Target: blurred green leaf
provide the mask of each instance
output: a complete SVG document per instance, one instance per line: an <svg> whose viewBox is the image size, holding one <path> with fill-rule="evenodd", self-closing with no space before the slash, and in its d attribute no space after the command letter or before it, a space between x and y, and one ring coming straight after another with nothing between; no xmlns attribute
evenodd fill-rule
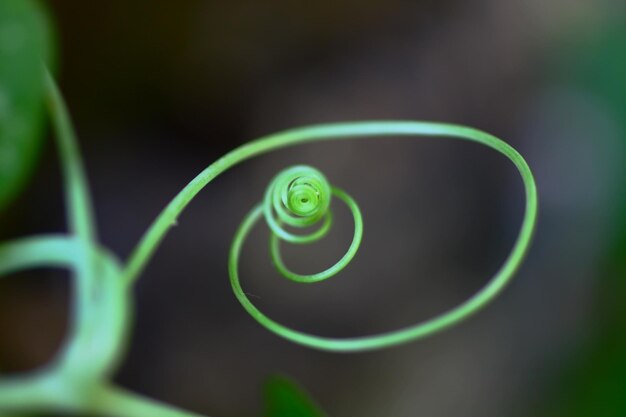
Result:
<svg viewBox="0 0 626 417"><path fill-rule="evenodd" d="M305 391L294 382L285 377L279 376L272 376L264 385L264 393L265 407L263 417L327 417Z"/></svg>
<svg viewBox="0 0 626 417"><path fill-rule="evenodd" d="M0 0L0 211L18 193L23 186L36 161L42 138L43 112L43 84L42 63L50 61L52 45L50 25L46 14L38 2L32 0Z"/></svg>
<svg viewBox="0 0 626 417"><path fill-rule="evenodd" d="M626 292L626 193L615 193L613 203L615 216L612 220L613 228L605 237L612 247L597 274L597 288L594 288L593 325L588 331L588 337L564 366L551 393L551 397L540 414L534 412L533 416L542 415L553 417L585 417L589 416L618 417L626 416L626 304L623 299ZM573 32L569 40L570 46L561 51L554 51L557 62L556 78L568 88L586 92L605 105L604 109L613 114L621 129L626 132L626 48L626 27L618 17L614 22L605 22L601 30L590 34ZM626 189L626 177L622 175L616 182L621 182L622 189ZM597 140L607 140L600 136Z"/></svg>

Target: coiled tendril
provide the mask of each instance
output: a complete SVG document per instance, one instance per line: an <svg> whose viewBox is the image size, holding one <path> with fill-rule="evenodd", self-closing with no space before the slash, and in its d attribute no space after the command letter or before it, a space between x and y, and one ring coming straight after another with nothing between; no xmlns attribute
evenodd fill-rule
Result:
<svg viewBox="0 0 626 417"><path fill-rule="evenodd" d="M336 187L332 187L322 173L315 168L300 165L289 168L281 172L273 179L268 187L263 202L249 216L253 222L257 221L262 212L271 231L270 250L273 263L281 274L288 279L298 282L316 282L324 280L336 274L348 265L356 253L361 242L363 226L361 214L357 204L347 193ZM354 234L352 242L344 256L332 266L322 272L305 275L292 272L285 266L280 253L280 240L298 244L312 243L324 237L328 232L332 223L332 213L330 209L331 196L335 196L344 202L351 210L354 220ZM300 228L314 227L318 222L323 222L320 227L306 235L295 234L286 230L285 225Z"/></svg>
<svg viewBox="0 0 626 417"><path fill-rule="evenodd" d="M477 130L461 126L423 122L374 122L315 126L274 135L250 144L258 151L265 145L269 148L281 147L290 144L323 139L334 136L343 137L396 134L401 135L416 135L453 136L477 142L492 148L506 156L516 165L524 182L527 198L524 219L518 238L509 256L488 284L466 302L436 317L408 327L390 332L355 338L329 338L309 334L286 327L263 314L250 300L241 287L238 266L242 247L250 231L263 215L271 231L270 251L273 262L280 273L287 278L297 282L310 283L327 279L345 268L355 255L361 241L363 229L361 213L356 203L347 193L338 188L330 186L324 176L316 169L306 166L295 166L280 172L271 182L266 192L262 203L258 205L244 218L235 235L231 248L229 260L229 272L231 285L236 296L247 312L258 322L269 330L293 342L318 349L334 351L360 351L384 348L428 336L451 326L470 316L483 307L499 293L512 278L529 246L536 219L537 201L535 184L530 169L519 153L498 138ZM354 218L354 236L351 244L345 255L334 265L319 273L303 275L292 272L285 265L280 254L280 240L298 244L313 242L325 236L333 222L329 204L331 195L339 198L350 208ZM299 235L288 231L285 226L305 228L315 225L320 222L321 226L309 234Z"/></svg>
<svg viewBox="0 0 626 417"><path fill-rule="evenodd" d="M355 255L361 241L363 229L362 218L357 204L347 193L331 185L319 171L307 166L294 166L279 173L270 184L261 203L246 216L235 234L229 256L229 279L237 298L254 319L273 332L297 343L319 349L335 351L360 351L387 347L428 336L451 326L472 315L496 297L511 280L529 247L537 216L537 194L532 172L521 155L507 143L487 133L466 126L429 122L396 121L360 122L310 126L277 133L246 144L228 153L207 167L175 196L150 226L127 261L123 263L99 244L87 184L70 119L61 96L52 77L46 73L47 98L63 167L70 234L38 236L0 243L0 276L28 268L47 266L70 268L75 286L73 323L67 338L54 360L43 369L21 376L0 376L0 413L65 411L92 415L138 417L150 416L171 417L193 417L198 415L171 407L114 386L110 379L126 346L132 301L131 294L133 285L169 229L198 192L219 175L240 162L270 151L303 143L333 139L353 139L384 135L449 137L476 142L496 150L513 162L521 175L526 195L526 206L518 237L503 265L483 288L462 304L438 316L409 327L377 335L344 339L325 338L296 331L277 323L260 312L245 295L239 281L238 266L242 245L252 228L263 216L272 232L270 246L271 256L280 273L291 280L308 283L327 279L345 268ZM308 276L289 271L280 257L280 241L298 244L311 243L325 236L332 224L331 196L345 202L354 217L354 237L346 253L337 263L324 271ZM314 229L308 233L294 234L286 228Z"/></svg>

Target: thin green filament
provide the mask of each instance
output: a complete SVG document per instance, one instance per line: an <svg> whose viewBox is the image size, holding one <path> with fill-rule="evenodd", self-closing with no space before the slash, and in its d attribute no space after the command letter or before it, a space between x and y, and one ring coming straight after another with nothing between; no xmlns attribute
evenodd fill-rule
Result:
<svg viewBox="0 0 626 417"><path fill-rule="evenodd" d="M511 253L503 265L490 282L471 298L455 308L433 318L409 327L385 333L354 338L331 338L313 335L289 328L268 317L253 304L241 287L238 265L241 257L242 248L248 235L263 213L272 232L270 239L270 251L273 262L279 272L285 277L293 281L304 283L318 282L334 276L345 268L355 256L362 238L363 228L362 218L357 204L347 193L335 187L328 187L325 191L332 190L332 194L340 198L351 209L354 219L354 238L347 252L336 264L325 270L315 274L303 275L292 272L284 265L280 252L280 239L302 244L285 233L280 227L280 223L273 219L271 203L284 205L281 210L294 212L292 205L300 207L302 202L297 199L293 202L289 199L270 198L272 196L288 194L289 190L277 190L274 181L268 189L263 206L256 206L244 219L236 233L231 247L229 261L229 272L231 285L236 296L246 311L261 325L278 335L298 344L322 350L349 352L380 349L423 338L445 329L469 317L483 307L499 293L510 280L518 267L528 247L531 235L527 230L531 230L535 222L535 204L528 205L520 233ZM290 185L294 183L290 176L301 174L298 167L285 170L277 176L279 186ZM534 191L533 177L526 177L526 171L520 170L528 190ZM302 222L290 222L291 225L309 225L309 221L303 218ZM330 202L330 197L315 191L319 199L325 198ZM308 202L309 190L307 190L305 206L309 208ZM314 207L310 212L318 214ZM316 215L315 221L319 220L320 215ZM530 178L531 182L527 183L526 178ZM280 217L283 221L289 217Z"/></svg>
<svg viewBox="0 0 626 417"><path fill-rule="evenodd" d="M335 187L331 187L332 194L339 198L348 206L352 213L354 221L354 233L352 241L347 251L335 264L323 271L312 274L300 274L290 271L284 264L280 251L280 240L284 238L278 233L273 233L270 238L270 251L272 260L278 271L285 277L295 282L308 283L318 282L329 278L335 275L345 268L351 261L356 254L362 239L363 231L363 222L361 213L355 201L347 194L343 191ZM241 239L240 244L242 245L249 232L260 216L260 211L257 206L244 220L237 234L231 250L229 265L237 264L233 257L239 258L240 246L234 254L235 245L240 234ZM237 270L233 270L229 267L231 282L236 295L241 300L241 296L247 299L246 295L241 290ZM309 236L315 236L317 241L324 236L317 233ZM245 230L241 230L243 225L250 225ZM244 307L249 311L247 304L251 304L244 302ZM310 243L314 241L310 239L305 243Z"/></svg>
<svg viewBox="0 0 626 417"><path fill-rule="evenodd" d="M251 228L263 215L271 232L270 249L272 260L278 271L286 278L296 282L307 283L319 282L335 275L348 265L355 255L362 240L363 226L362 216L357 204L349 195L340 189L330 185L324 175L314 167L299 165L281 171L270 183L265 194L263 202L253 209L241 224L251 224L240 241L244 241ZM336 197L347 205L351 211L354 219L354 237L345 255L333 265L325 270L314 274L298 274L288 269L284 263L280 251L280 240L297 244L306 244L315 242L326 236L332 224L332 214L330 207L332 195ZM231 283L238 298L244 302L244 306L247 310L252 305L241 288L236 270L234 276L231 272ZM313 228L320 221L323 225L308 234L297 234L290 232L282 226L286 225L297 228ZM233 256L239 256L239 249L235 253L231 253L231 265Z"/></svg>
<svg viewBox="0 0 626 417"><path fill-rule="evenodd" d="M272 232L283 240L293 243L307 243L315 241L323 237L329 230L332 220L332 215L329 210L331 198L331 189L326 179L320 171L308 166L294 166L279 173L271 182L266 191L263 203L263 209L266 221ZM320 228L307 235L300 235L289 232L283 225L301 228L314 225L324 217L324 222Z"/></svg>
<svg viewBox="0 0 626 417"><path fill-rule="evenodd" d="M69 230L70 234L37 236L0 244L0 277L21 270L39 267L61 267L71 270L74 289L72 322L66 340L52 362L41 370L16 377L0 377L0 415L55 411L117 417L192 417L196 415L111 386L110 379L125 349L132 310L132 287L167 233L187 206L204 187L223 172L246 160L281 148L319 141L357 139L390 136L412 138L426 136L452 138L476 142L500 153L510 160L520 172L526 196L525 210L518 236L509 254L498 271L484 287L462 304L438 316L406 328L358 338L337 339L307 334L287 327L264 315L247 298L240 284L239 269L242 248L251 229L263 219L271 232L269 245L272 262L283 276L296 282L311 283L330 278L346 268L356 255L363 236L364 222L358 205L347 192L331 184L321 172L309 166L295 166L282 171L272 180L260 202L243 220L234 236L228 262L230 281L236 297L251 316L269 330L291 341L317 349L346 352L379 349L426 337L456 324L474 314L497 296L511 280L528 250L537 217L537 191L531 170L518 152L503 141L487 133L468 127L434 122L392 121L360 122L318 125L288 130L250 142L228 153L206 168L177 194L149 227L125 264L98 243L87 182L70 118L60 93L52 77L46 72L48 104L63 168ZM281 244L308 244L325 237L333 225L332 202L345 204L353 215L354 236L345 254L333 266L314 274L299 274L290 270L283 261L280 250Z"/></svg>

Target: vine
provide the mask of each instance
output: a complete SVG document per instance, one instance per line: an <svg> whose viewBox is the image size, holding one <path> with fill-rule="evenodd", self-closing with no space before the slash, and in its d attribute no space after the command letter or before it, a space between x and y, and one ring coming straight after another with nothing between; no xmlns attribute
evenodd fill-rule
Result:
<svg viewBox="0 0 626 417"><path fill-rule="evenodd" d="M146 231L127 262L123 263L99 244L93 218L88 187L75 136L65 104L52 76L45 72L47 102L61 159L69 230L68 235L49 235L25 238L0 245L0 276L29 268L44 267L61 267L71 270L73 286L73 313L69 333L60 351L49 365L38 371L17 377L0 377L0 412L37 412L54 410L112 416L192 417L196 415L113 386L110 379L125 349L132 307L131 293L132 287L170 228L198 192L221 173L246 160L274 150L310 142L388 136L424 136L447 137L476 142L501 153L515 165L523 180L526 198L525 212L519 234L510 253L499 270L479 292L457 307L436 317L409 327L377 335L346 339L335 339L306 334L284 326L266 316L252 304L240 286L238 267L242 247L251 228L263 218L271 232L270 251L274 265L283 276L296 282L311 283L330 278L347 266L358 251L363 232L363 220L357 203L343 190L330 184L322 173L310 166L294 166L279 173L271 182L260 203L249 212L235 233L228 260L230 280L235 296L250 315L269 330L296 343L328 351L360 351L385 348L425 337L447 328L474 314L500 293L513 277L529 247L537 216L537 193L532 173L522 156L507 143L487 133L465 126L431 122L399 121L360 122L318 125L285 131L250 142L228 153L207 167L175 196ZM280 243L307 244L323 238L332 226L331 198L339 200L350 209L354 220L354 238L346 253L333 266L319 273L303 275L292 272L282 262ZM290 232L289 228L304 229L304 234Z"/></svg>

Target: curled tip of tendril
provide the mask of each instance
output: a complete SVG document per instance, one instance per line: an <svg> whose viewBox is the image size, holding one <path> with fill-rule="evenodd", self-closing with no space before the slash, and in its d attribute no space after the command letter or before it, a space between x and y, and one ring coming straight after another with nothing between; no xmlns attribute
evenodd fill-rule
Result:
<svg viewBox="0 0 626 417"><path fill-rule="evenodd" d="M293 243L308 243L319 239L325 235L330 228L332 217L329 209L332 195L331 187L324 175L316 169L308 166L294 166L279 173L271 182L266 191L263 206L265 219L272 232L281 239ZM306 235L289 232L284 226L291 226L295 228L303 228L313 226L323 219L323 225L315 231Z"/></svg>
<svg viewBox="0 0 626 417"><path fill-rule="evenodd" d="M264 217L271 231L270 250L274 264L282 275L294 281L310 283L326 279L340 271L350 262L359 246L362 235L362 221L359 209L350 196L340 189L329 184L323 175L313 168L300 166L289 168L277 175L269 186L262 203L258 205L246 216L235 234L229 255L229 277L236 297L251 316L267 329L291 341L314 348L332 351L360 351L378 349L396 345L428 336L457 324L478 311L499 294L511 280L521 263L529 247L537 216L537 192L532 172L521 155L507 143L492 135L469 127L429 122L387 122L383 121L329 125L320 125L284 132L270 136L256 143L260 147L265 146L269 149L317 140L397 135L404 136L438 136L473 141L493 149L509 159L518 169L524 184L526 199L525 212L518 236L509 254L500 268L487 284L466 301L439 315L406 327L386 332L358 337L340 338L325 337L307 333L287 327L267 316L252 303L241 286L239 274L239 262L242 248L253 227ZM306 244L322 238L331 227L332 211L331 197L346 204L354 216L354 238L347 252L335 265L317 274L305 275L296 274L287 269L280 256L280 242ZM299 229L297 234L289 231Z"/></svg>
<svg viewBox="0 0 626 417"><path fill-rule="evenodd" d="M299 165L285 169L275 176L268 187L262 205L263 215L272 233L270 241L270 249L273 262L280 273L287 278L299 282L317 282L331 277L347 266L357 252L362 236L362 216L356 203L348 194L336 187L331 186L325 176L318 170L309 166ZM303 275L292 272L285 265L280 254L280 240L298 244L312 243L324 237L330 229L332 223L331 200L333 195L344 202L352 212L354 220L354 234L352 242L346 253L339 261L329 268L319 273ZM304 234L296 234L286 229L287 225L293 228L318 228Z"/></svg>

